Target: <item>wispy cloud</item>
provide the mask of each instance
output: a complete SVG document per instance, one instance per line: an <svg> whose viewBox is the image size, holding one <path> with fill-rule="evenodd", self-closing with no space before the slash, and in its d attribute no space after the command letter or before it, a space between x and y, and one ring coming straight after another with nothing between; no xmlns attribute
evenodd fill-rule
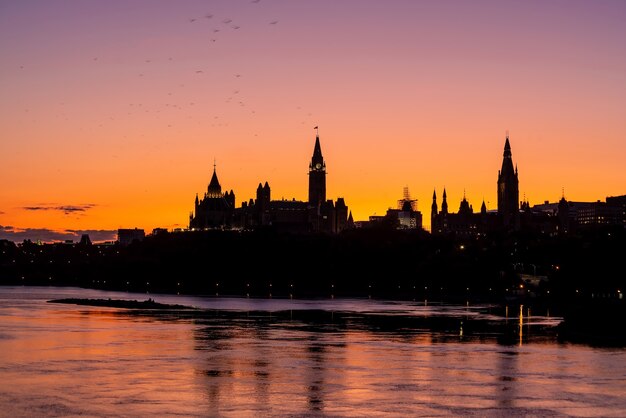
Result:
<svg viewBox="0 0 626 418"><path fill-rule="evenodd" d="M94 229L82 230L78 230L70 229L58 231L44 228L18 228L11 226L4 226L0 225L0 239L4 239L16 242L20 242L24 240L50 242L70 240L79 241L83 234L88 234L92 242L110 241L116 239L117 235L117 230L98 230Z"/></svg>
<svg viewBox="0 0 626 418"><path fill-rule="evenodd" d="M96 206L95 204L88 203L90 204L70 205L46 205L26 206L21 208L28 211L59 211L65 214L71 214L82 213Z"/></svg>

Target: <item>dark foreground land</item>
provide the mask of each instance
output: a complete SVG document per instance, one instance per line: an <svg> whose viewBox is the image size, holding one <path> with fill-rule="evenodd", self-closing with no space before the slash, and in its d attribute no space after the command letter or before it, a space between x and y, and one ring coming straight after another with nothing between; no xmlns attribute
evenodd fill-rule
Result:
<svg viewBox="0 0 626 418"><path fill-rule="evenodd" d="M216 231L161 234L127 246L63 244L38 245L27 242L18 246L8 241L0 241L0 284L61 285L140 292L269 297L373 297L446 301L526 299L540 299L554 302L596 299L621 299L626 287L626 233L623 228L597 229L565 237L512 234L474 237L432 236L427 233L381 229L348 230L339 235L289 234L269 230L251 231Z"/></svg>
<svg viewBox="0 0 626 418"><path fill-rule="evenodd" d="M144 301L116 299L94 299L72 298L66 298L62 299L54 299L47 302L51 303L70 304L86 306L112 307L116 308L135 309L164 310L195 310L194 307L176 304L167 304L159 303L150 298Z"/></svg>
<svg viewBox="0 0 626 418"><path fill-rule="evenodd" d="M584 338L598 336L626 340L625 314L623 293L626 289L626 231L622 228L585 230L569 236L530 235L522 233L472 237L434 236L424 232L412 232L381 228L346 231L339 235L281 233L270 230L244 231L215 231L159 234L128 246L63 244L38 245L27 242L18 246L8 241L0 241L0 284L72 286L137 292L256 297L308 298L313 297L363 297L430 301L447 303L484 302L503 304L512 302L553 307L555 313L566 318L560 334Z"/></svg>

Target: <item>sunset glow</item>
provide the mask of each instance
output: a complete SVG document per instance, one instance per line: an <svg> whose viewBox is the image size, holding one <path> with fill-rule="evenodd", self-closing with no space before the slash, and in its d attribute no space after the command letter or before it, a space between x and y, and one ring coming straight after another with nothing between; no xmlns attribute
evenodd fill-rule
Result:
<svg viewBox="0 0 626 418"><path fill-rule="evenodd" d="M0 8L0 238L16 239L50 231L88 231L103 239L119 228L185 228L196 194L205 191L215 163L222 189L235 191L237 206L254 196L258 182L270 182L273 199L307 199L307 168L313 149L317 125L327 167L327 198L344 197L356 221L395 206L407 185L428 229L432 191L446 189L451 210L456 211L464 193L476 211L484 199L489 209L496 209L496 181L507 129L510 133L513 161L519 168L519 192L533 204L558 200L563 192L568 199L592 201L626 193L626 24L626 3L619 1L516 2L512 1L315 1L274 0L61 2L36 1L2 2Z"/></svg>

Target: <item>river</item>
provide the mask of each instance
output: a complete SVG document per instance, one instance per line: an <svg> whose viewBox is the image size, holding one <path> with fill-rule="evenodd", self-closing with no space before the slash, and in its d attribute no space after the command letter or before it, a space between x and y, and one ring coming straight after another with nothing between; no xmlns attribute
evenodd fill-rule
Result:
<svg viewBox="0 0 626 418"><path fill-rule="evenodd" d="M414 416L500 416L523 415L546 416L623 416L626 412L626 349L604 348L558 342L554 326L561 320L546 312L533 312L526 307L458 306L435 305L427 301L401 302L354 299L303 300L199 297L134 294L73 288L0 286L0 415L10 417L57 416ZM84 298L147 299L202 308L191 315L183 312L157 312L46 303L53 298Z"/></svg>

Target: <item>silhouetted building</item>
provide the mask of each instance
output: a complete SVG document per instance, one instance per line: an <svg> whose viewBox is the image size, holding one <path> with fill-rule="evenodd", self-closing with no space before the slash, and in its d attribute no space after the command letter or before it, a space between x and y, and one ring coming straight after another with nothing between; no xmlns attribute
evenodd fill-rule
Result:
<svg viewBox="0 0 626 418"><path fill-rule="evenodd" d="M507 231L518 230L520 226L519 185L517 168L513 167L511 148L508 133L505 142L502 166L498 173L497 195L498 199L497 213L487 210L486 205L483 199L480 212L475 213L472 205L466 200L465 193L457 213L452 213L448 211L447 193L444 187L441 211L438 210L436 191L433 192L433 201L431 207L431 234L444 234L453 233L459 235L475 235L499 230Z"/></svg>
<svg viewBox="0 0 626 418"><path fill-rule="evenodd" d="M190 229L225 228L247 229L261 227L270 227L274 229L295 232L318 232L337 233L354 225L349 213L348 208L343 198L338 198L336 202L326 199L326 165L322 154L319 136L316 136L312 159L309 165L309 179L308 202L294 200L272 200L269 182L259 183L256 193L256 199L251 199L247 202L243 202L240 208L235 209L235 196L233 191L222 194L215 170L207 191L201 201L196 195L195 212L190 215Z"/></svg>
<svg viewBox="0 0 626 418"><path fill-rule="evenodd" d="M539 232L544 232L549 229L547 225L551 222L553 231L562 233L600 226L626 226L626 205L622 202L626 201L626 196L607 197L605 202L600 201L592 202L585 202L567 201L564 195L558 203L551 203L547 201L542 204L534 205L531 209L526 202L522 215L529 212L532 216L528 218L527 214L523 226L527 229ZM538 230L539 225L543 228Z"/></svg>
<svg viewBox="0 0 626 418"><path fill-rule="evenodd" d="M87 246L91 246L92 244L89 234L82 234L81 237L79 244L80 245Z"/></svg>
<svg viewBox="0 0 626 418"><path fill-rule="evenodd" d="M441 212L437 212L437 204L436 191L433 192L433 202L431 206L431 234L454 234L464 236L471 236L489 232L500 228L500 222L497 213L492 211L488 211L484 199L482 203L480 212L474 212L473 207L467 200L465 194L461 202L457 213L448 212L447 193L444 187L443 195L442 208Z"/></svg>
<svg viewBox="0 0 626 418"><path fill-rule="evenodd" d="M309 167L309 179L308 202L310 206L317 207L326 202L326 165L322 155L321 147L318 134L316 138L313 155Z"/></svg>
<svg viewBox="0 0 626 418"><path fill-rule="evenodd" d="M212 229L230 227L232 224L235 205L235 195L232 190L223 194L221 190L221 186L217 177L215 164L214 171L206 192L204 194L203 198L199 199L197 193L195 200L194 211L190 213L189 228L201 230L204 229Z"/></svg>
<svg viewBox="0 0 626 418"><path fill-rule="evenodd" d="M520 225L519 202L519 184L517 166L514 171L513 166L511 148L508 133L505 142L502 166L498 174L497 190L498 206L498 215L504 229L511 230L518 230Z"/></svg>
<svg viewBox="0 0 626 418"><path fill-rule="evenodd" d="M143 229L133 228L135 229L118 229L118 241L120 245L125 246L129 245L135 241L143 241L145 237L145 233Z"/></svg>
<svg viewBox="0 0 626 418"><path fill-rule="evenodd" d="M422 214L417 209L417 200L410 198L408 187L405 187L403 193L403 198L398 201L397 209L389 208L384 216L379 216L373 215L369 217L368 226L373 226L377 224L381 225L382 224L398 229L422 229ZM365 226L361 221L359 227Z"/></svg>

